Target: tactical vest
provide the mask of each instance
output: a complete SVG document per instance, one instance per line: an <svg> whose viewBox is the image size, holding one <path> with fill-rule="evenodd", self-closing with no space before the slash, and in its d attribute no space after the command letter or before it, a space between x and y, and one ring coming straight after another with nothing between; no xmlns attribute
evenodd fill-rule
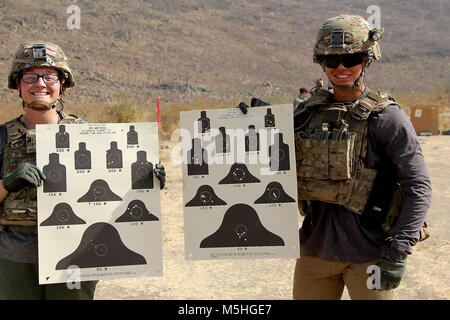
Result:
<svg viewBox="0 0 450 320"><path fill-rule="evenodd" d="M366 96L353 103L338 103L332 102L332 94L328 90L318 89L306 103L303 109L296 112L295 117L305 112L304 116L306 120L299 126L295 128L296 162L299 200L314 200L341 205L353 212L359 214L363 213L378 171L366 167L367 133L368 118L371 113L382 112L389 104L396 104L394 99L382 93L369 92Z"/></svg>
<svg viewBox="0 0 450 320"><path fill-rule="evenodd" d="M5 123L7 134L7 141L3 155L3 177L7 174L14 171L21 162L26 162L36 164L36 143L35 130L26 128L18 117ZM0 226L10 225L33 226L37 225L37 194L36 187L25 186L20 190L16 192L9 192L6 197L0 205ZM72 115L67 115L58 123L63 124L71 124L83 122L84 121Z"/></svg>

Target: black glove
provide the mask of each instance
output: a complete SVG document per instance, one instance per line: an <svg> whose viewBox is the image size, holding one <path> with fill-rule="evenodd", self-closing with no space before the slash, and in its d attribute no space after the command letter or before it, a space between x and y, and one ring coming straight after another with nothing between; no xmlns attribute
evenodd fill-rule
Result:
<svg viewBox="0 0 450 320"><path fill-rule="evenodd" d="M156 176L160 182L160 189L163 189L165 185L166 177L165 179L166 174L164 166L159 162L160 163L156 164L154 170L153 170Z"/></svg>
<svg viewBox="0 0 450 320"><path fill-rule="evenodd" d="M243 114L247 114L248 110L246 110L250 107L244 102L240 102L238 106L242 112Z"/></svg>
<svg viewBox="0 0 450 320"><path fill-rule="evenodd" d="M401 281L405 271L406 265L407 254L402 253L396 249L391 246L385 253L383 257L378 261L377 265L380 269L380 289L385 290L394 289L398 287Z"/></svg>
<svg viewBox="0 0 450 320"><path fill-rule="evenodd" d="M251 99L251 107L263 106L267 106L271 105L271 103L263 99L254 97L254 98ZM244 102L240 102L238 106L238 108L240 108L243 114L247 114L249 106Z"/></svg>
<svg viewBox="0 0 450 320"><path fill-rule="evenodd" d="M19 164L15 171L9 173L4 177L2 182L3 186L7 191L12 192L18 191L25 186L39 186L42 184L42 180L45 180L45 176L39 168L34 165L29 163L24 162Z"/></svg>

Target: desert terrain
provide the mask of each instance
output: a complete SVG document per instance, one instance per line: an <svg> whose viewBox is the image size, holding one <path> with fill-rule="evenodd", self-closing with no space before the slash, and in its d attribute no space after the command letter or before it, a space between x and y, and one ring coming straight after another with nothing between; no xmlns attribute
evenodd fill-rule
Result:
<svg viewBox="0 0 450 320"><path fill-rule="evenodd" d="M100 281L95 296L96 300L167 299L291 299L295 259L196 261L186 261L184 256L182 168L169 160L175 141L167 141L174 130L179 127L179 111L223 107L235 107L239 101L250 102L251 97L261 97L273 103L292 103L300 87L311 89L317 79L325 77L321 68L311 61L317 31L327 18L346 13L371 18L370 2L360 0L320 1L280 0L239 1L235 0L204 0L62 1L2 0L0 4L0 105L0 121L4 122L18 115L22 111L17 91L8 89L7 79L14 53L20 44L29 40L45 40L59 44L68 58L77 83L64 97L67 113L73 113L92 123L117 122L156 121L156 98L161 97L162 122L160 158L167 170L166 188L161 192L164 276ZM385 34L381 42L382 59L372 64L365 80L371 89L387 91L393 95L409 115L412 107L439 107L439 128L442 132L450 127L449 84L450 68L446 67L450 50L450 33L443 32L450 23L450 7L447 0L422 0L398 1L379 0L377 4ZM450 299L449 219L447 212L450 147L450 136L436 135L420 138L433 185L433 202L427 218L432 237L416 246L414 252L408 259L404 280L396 291L396 299ZM80 28L68 28L73 14L69 9L73 4L79 9ZM342 299L350 299L345 291Z"/></svg>

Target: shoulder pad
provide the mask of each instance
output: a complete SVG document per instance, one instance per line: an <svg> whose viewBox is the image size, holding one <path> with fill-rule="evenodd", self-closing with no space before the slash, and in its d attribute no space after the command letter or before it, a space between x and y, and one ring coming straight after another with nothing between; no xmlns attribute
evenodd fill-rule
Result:
<svg viewBox="0 0 450 320"><path fill-rule="evenodd" d="M61 123L74 124L87 123L86 121L82 119L77 117L76 115L72 114L65 115L64 113L64 118L59 122Z"/></svg>
<svg viewBox="0 0 450 320"><path fill-rule="evenodd" d="M371 91L363 98L359 100L359 102L354 105L350 111L353 117L359 120L366 120L371 113L379 113L386 109L389 105L393 104L397 104L393 98L386 94L382 92L375 92Z"/></svg>
<svg viewBox="0 0 450 320"><path fill-rule="evenodd" d="M373 100L376 101L376 104L372 110L373 113L381 112L389 106L389 105L394 104L398 105L398 104L392 96L382 91L376 92L370 91L367 96L368 97Z"/></svg>
<svg viewBox="0 0 450 320"><path fill-rule="evenodd" d="M16 139L22 136L26 133L27 129L25 127L19 119L20 118L15 118L11 120L10 120L5 123L7 130L8 141L11 141Z"/></svg>

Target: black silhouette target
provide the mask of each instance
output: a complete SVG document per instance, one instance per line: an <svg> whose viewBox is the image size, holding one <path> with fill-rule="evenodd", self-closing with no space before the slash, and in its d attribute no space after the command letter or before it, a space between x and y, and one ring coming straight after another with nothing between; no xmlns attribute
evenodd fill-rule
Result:
<svg viewBox="0 0 450 320"><path fill-rule="evenodd" d="M205 206L213 206L226 205L226 202L221 199L216 195L214 190L211 186L207 185L203 185L198 188L198 189L196 194L193 199L192 199L185 205L186 207Z"/></svg>
<svg viewBox="0 0 450 320"><path fill-rule="evenodd" d="M285 246L284 241L282 238L266 229L261 222L255 209L248 205L240 203L232 206L226 211L222 222L218 230L201 241L200 248L236 247L265 246Z"/></svg>
<svg viewBox="0 0 450 320"><path fill-rule="evenodd" d="M287 194L284 190L282 186L279 182L272 182L267 185L267 186L263 194L254 202L255 204L276 203L284 203L295 202L295 200Z"/></svg>
<svg viewBox="0 0 450 320"><path fill-rule="evenodd" d="M275 127L275 117L273 113L271 108L268 108L267 111L266 115L264 117L265 127Z"/></svg>
<svg viewBox="0 0 450 320"><path fill-rule="evenodd" d="M110 144L110 148L106 153L106 167L109 169L119 169L123 168L123 165L122 152L117 146L117 142L113 140Z"/></svg>
<svg viewBox="0 0 450 320"><path fill-rule="evenodd" d="M75 151L74 155L75 165L75 169L78 170L91 169L91 153L90 151L86 149L86 143L84 142L80 142L79 145L79 150Z"/></svg>
<svg viewBox="0 0 450 320"><path fill-rule="evenodd" d="M205 133L210 131L210 120L206 115L206 111L201 111L200 113L201 115L199 119L197 120L198 126L198 132L201 133Z"/></svg>
<svg viewBox="0 0 450 320"><path fill-rule="evenodd" d="M206 150L202 148L201 143L201 139L195 137L192 141L192 147L187 153L187 172L188 176L195 175L208 175L209 171L208 164L207 154Z"/></svg>
<svg viewBox="0 0 450 320"><path fill-rule="evenodd" d="M274 136L274 143L269 147L270 171L283 171L290 170L289 151L289 146L283 142L283 133L276 133Z"/></svg>
<svg viewBox="0 0 450 320"><path fill-rule="evenodd" d="M116 201L120 201L123 199L114 193L110 188L107 182L101 179L97 179L91 183L91 185L87 193L86 193L80 198L79 198L77 202L97 202Z"/></svg>
<svg viewBox="0 0 450 320"><path fill-rule="evenodd" d="M246 132L244 144L245 142L245 150L246 152L253 151L258 151L260 150L259 135L260 134L255 131L255 126L250 124L248 133L247 134Z"/></svg>
<svg viewBox="0 0 450 320"><path fill-rule="evenodd" d="M75 265L81 268L89 268L113 266L138 265L147 264L146 259L141 255L127 248L122 241L118 232L112 225L103 222L99 222L88 227L83 234L80 244L74 252L59 261L56 266L56 270L60 270L67 269L70 265Z"/></svg>
<svg viewBox="0 0 450 320"><path fill-rule="evenodd" d="M230 136L226 134L226 128L224 127L219 127L219 133L215 138L216 149L216 153L229 153L231 149L230 142Z"/></svg>
<svg viewBox="0 0 450 320"><path fill-rule="evenodd" d="M138 134L135 130L135 126L133 125L130 126L130 130L127 134L127 144L130 145L137 145L138 143Z"/></svg>
<svg viewBox="0 0 450 320"><path fill-rule="evenodd" d="M147 160L145 151L137 151L137 161L131 165L132 177L132 189L151 189L154 187L153 176L153 164Z"/></svg>
<svg viewBox="0 0 450 320"><path fill-rule="evenodd" d="M53 211L49 218L48 218L41 223L40 226L49 226L64 225L68 225L87 224L84 220L78 217L73 211L71 206L67 203L58 203L53 210Z"/></svg>
<svg viewBox="0 0 450 320"><path fill-rule="evenodd" d="M65 130L65 126L63 125L59 125L59 132L55 134L55 140L56 148L70 148L70 139L69 135Z"/></svg>
<svg viewBox="0 0 450 320"><path fill-rule="evenodd" d="M146 207L144 202L140 200L133 200L128 204L127 208L123 214L114 221L117 222L125 222L146 221L158 221L159 219L154 215L150 213Z"/></svg>
<svg viewBox="0 0 450 320"><path fill-rule="evenodd" d="M253 183L257 183L261 182L261 181L250 173L246 165L242 163L236 163L231 166L231 167L229 172L226 177L225 177L218 183L221 184L236 184Z"/></svg>
<svg viewBox="0 0 450 320"><path fill-rule="evenodd" d="M49 153L49 164L43 167L43 172L46 177L43 183L43 193L54 192L66 192L67 188L66 179L66 167L59 163L59 154L55 153Z"/></svg>

